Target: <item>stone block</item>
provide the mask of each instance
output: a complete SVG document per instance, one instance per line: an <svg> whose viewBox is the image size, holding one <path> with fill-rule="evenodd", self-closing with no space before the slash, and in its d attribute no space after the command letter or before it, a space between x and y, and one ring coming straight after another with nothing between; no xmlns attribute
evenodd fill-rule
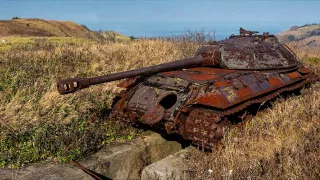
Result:
<svg viewBox="0 0 320 180"><path fill-rule="evenodd" d="M165 158L154 163L144 168L141 175L141 180L148 180L152 179L157 180L170 180L168 179L182 180L193 179L192 174L192 172L187 169L186 164L186 160L188 156L188 151L193 147L189 147L187 148L182 150L178 152L173 155L170 155Z"/></svg>

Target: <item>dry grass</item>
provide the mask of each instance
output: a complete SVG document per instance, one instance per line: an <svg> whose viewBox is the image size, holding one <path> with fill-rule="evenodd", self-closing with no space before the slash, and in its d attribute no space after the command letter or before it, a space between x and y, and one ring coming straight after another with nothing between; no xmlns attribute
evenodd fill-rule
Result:
<svg viewBox="0 0 320 180"><path fill-rule="evenodd" d="M188 163L190 168L194 170L195 179L320 179L320 82L306 89L302 90L302 95L298 96L291 96L288 98L281 98L274 102L272 106L260 112L241 128L232 129L222 141L223 146L218 146L213 149L212 153L207 153L199 151L191 152L191 158ZM299 43L290 43L289 45L306 66L310 68L319 75L320 73L320 65L318 61L313 59L320 59L320 53L319 48L311 48L299 45Z"/></svg>
<svg viewBox="0 0 320 180"><path fill-rule="evenodd" d="M60 96L56 89L56 81L63 78L74 77L90 77L152 65L181 58L185 56L191 56L194 52L185 55L177 48L177 44L161 40L140 40L123 43L118 42L101 44L67 38L31 38L18 40L13 38L8 40L8 48L4 48L0 53L0 129L0 166L17 167L24 164L48 158L52 158L62 161L78 158L99 148L104 144L117 140L130 139L138 133L135 129L123 126L116 122L111 122L107 118L115 91L120 91L115 87L116 82L112 82L106 85L99 85L70 95ZM194 50L198 47L194 46Z"/></svg>
<svg viewBox="0 0 320 180"><path fill-rule="evenodd" d="M50 48L57 47L61 45L65 46L69 45L76 46L80 46L84 44L90 45L95 44L97 44L97 42L92 40L83 38L65 37L23 37L7 36L5 37L1 37L0 39L5 41L5 43L0 43L0 52L7 52L11 50L11 49L15 49L15 50L19 49L23 51L28 48L31 50L36 48L38 45L38 49L41 47Z"/></svg>
<svg viewBox="0 0 320 180"><path fill-rule="evenodd" d="M296 42L291 42L287 44L289 48L293 50L298 58L305 66L309 68L314 72L319 75L320 75L320 46L310 47L304 44L303 41L294 41Z"/></svg>
<svg viewBox="0 0 320 180"><path fill-rule="evenodd" d="M176 49L174 44L167 42L154 40L156 41L136 41L128 43L102 44L81 44L72 46L61 44L51 47L54 43L46 44L42 48L37 45L33 45L29 47L23 46L19 46L14 48L9 51L2 52L0 59L2 65L0 70L2 75L0 87L1 91L0 97L1 105L1 113L2 119L6 122L23 124L43 120L43 114L52 114L45 120L55 119L55 121L60 121L62 116L67 117L62 120L68 119L77 118L73 111L75 105L81 102L81 106L76 108L81 112L89 108L87 104L89 102L87 94L94 94L94 98L99 99L104 99L104 95L110 90L111 85L95 86L89 89L81 91L75 95L61 96L56 92L56 80L69 77L90 77L142 67L181 58L182 54ZM70 112L66 114L54 112L66 108L70 108Z"/></svg>

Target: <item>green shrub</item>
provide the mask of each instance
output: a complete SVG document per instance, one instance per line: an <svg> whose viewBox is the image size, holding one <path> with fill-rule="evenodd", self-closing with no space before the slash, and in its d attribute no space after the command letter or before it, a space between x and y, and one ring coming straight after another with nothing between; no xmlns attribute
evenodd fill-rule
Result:
<svg viewBox="0 0 320 180"><path fill-rule="evenodd" d="M320 58L316 57L311 57L306 60L311 63L316 65L320 64Z"/></svg>

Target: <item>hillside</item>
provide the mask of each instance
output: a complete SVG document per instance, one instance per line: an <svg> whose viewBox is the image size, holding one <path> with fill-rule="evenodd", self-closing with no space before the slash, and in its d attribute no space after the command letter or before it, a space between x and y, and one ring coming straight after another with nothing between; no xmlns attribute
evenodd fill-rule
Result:
<svg viewBox="0 0 320 180"><path fill-rule="evenodd" d="M53 37L51 36L60 37L68 37L87 38L95 40L100 40L101 36L95 32L91 31L86 27L75 23L70 21L63 21L47 20L31 18L26 19L18 18L17 19L7 20L0 20L0 37L7 36L15 36L28 37L32 36L41 37Z"/></svg>
<svg viewBox="0 0 320 180"><path fill-rule="evenodd" d="M320 44L320 25L318 24L312 24L314 25L295 26L291 27L289 30L277 34L277 38L278 37L280 42L284 43L288 43L294 41L296 42L301 41L304 45L308 45L310 47L319 46Z"/></svg>

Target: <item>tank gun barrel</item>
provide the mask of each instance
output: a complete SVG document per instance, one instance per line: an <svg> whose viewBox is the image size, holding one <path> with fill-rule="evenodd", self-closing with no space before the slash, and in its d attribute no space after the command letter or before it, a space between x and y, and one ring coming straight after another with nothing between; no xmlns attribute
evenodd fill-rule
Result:
<svg viewBox="0 0 320 180"><path fill-rule="evenodd" d="M89 78L76 78L64 79L57 82L58 91L61 95L66 94L73 93L81 89L87 88L89 86L113 81L137 76L146 75L150 75L161 72L165 71L169 71L176 70L193 66L198 65L214 65L214 58L207 58L200 56L196 56L194 57L188 58L171 62L166 63L152 66L127 71L101 76Z"/></svg>

